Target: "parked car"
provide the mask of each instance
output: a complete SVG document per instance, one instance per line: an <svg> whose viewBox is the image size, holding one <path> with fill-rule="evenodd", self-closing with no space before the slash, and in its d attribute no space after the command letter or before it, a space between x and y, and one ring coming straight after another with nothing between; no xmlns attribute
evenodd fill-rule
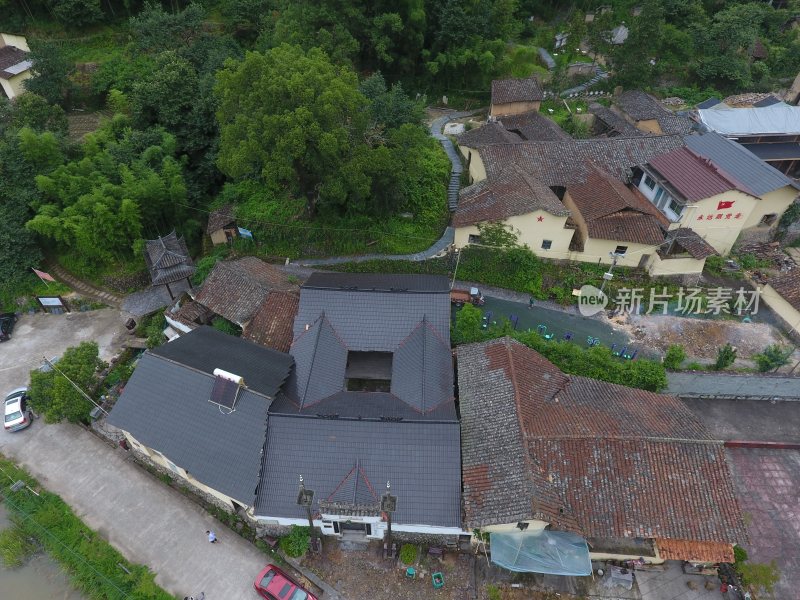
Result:
<svg viewBox="0 0 800 600"><path fill-rule="evenodd" d="M254 583L255 590L264 598L268 600L318 600L318 598L304 589L296 582L277 567L269 563L259 574Z"/></svg>
<svg viewBox="0 0 800 600"><path fill-rule="evenodd" d="M14 313L2 313L0 316L0 343L11 339L11 335L17 318Z"/></svg>
<svg viewBox="0 0 800 600"><path fill-rule="evenodd" d="M33 419L33 415L27 405L28 397L27 395L28 387L21 387L12 391L6 396L4 404L4 429L11 432L20 430L29 426Z"/></svg>

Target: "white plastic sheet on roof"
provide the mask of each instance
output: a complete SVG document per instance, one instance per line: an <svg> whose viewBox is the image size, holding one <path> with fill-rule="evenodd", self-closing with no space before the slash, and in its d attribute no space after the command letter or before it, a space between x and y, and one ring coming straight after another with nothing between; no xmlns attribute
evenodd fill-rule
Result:
<svg viewBox="0 0 800 600"><path fill-rule="evenodd" d="M796 135L800 134L800 107L792 106L782 102L766 107L740 108L733 108L723 103L707 109L698 110L700 118L710 129L726 136L764 134Z"/></svg>
<svg viewBox="0 0 800 600"><path fill-rule="evenodd" d="M583 538L573 533L544 530L532 532L499 532L490 534L491 558L492 562L506 569L517 572L530 572L570 576L585 576L591 574L592 569L588 546Z"/></svg>

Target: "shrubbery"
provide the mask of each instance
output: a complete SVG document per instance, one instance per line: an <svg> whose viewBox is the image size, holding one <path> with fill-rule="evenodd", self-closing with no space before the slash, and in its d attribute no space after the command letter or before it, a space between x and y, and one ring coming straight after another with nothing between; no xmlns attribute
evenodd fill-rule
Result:
<svg viewBox="0 0 800 600"><path fill-rule="evenodd" d="M686 357L686 353L682 345L676 344L669 346L665 355L663 363L666 369L674 370L679 369Z"/></svg>
<svg viewBox="0 0 800 600"><path fill-rule="evenodd" d="M403 544L400 550L400 554L399 555L400 559L404 564L409 565L413 564L416 560L418 551L416 546L412 544Z"/></svg>
<svg viewBox="0 0 800 600"><path fill-rule="evenodd" d="M280 538L279 544L281 549L287 556L296 558L304 555L309 548L310 538L310 528L296 525L292 525L289 534Z"/></svg>

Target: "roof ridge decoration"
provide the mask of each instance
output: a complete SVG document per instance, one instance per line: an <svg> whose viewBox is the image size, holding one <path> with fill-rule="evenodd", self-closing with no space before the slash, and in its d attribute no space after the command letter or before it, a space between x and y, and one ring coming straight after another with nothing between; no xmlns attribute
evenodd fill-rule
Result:
<svg viewBox="0 0 800 600"><path fill-rule="evenodd" d="M378 495L366 474L361 459L357 458L353 466L325 500L320 501L320 505L337 506L362 511L370 508L374 509L379 501Z"/></svg>

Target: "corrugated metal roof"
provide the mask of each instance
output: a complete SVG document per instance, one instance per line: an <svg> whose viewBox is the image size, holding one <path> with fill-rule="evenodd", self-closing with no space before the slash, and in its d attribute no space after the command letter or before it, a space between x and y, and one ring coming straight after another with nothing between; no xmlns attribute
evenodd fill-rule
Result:
<svg viewBox="0 0 800 600"><path fill-rule="evenodd" d="M239 392L234 412L228 413L209 401L214 381L214 376L175 363L150 353L145 353L107 419L110 424L128 432L144 445L160 452L176 465L186 470L196 480L249 506L253 506L261 465L261 452L265 437L269 399L246 389ZM192 337L191 333L178 339Z"/></svg>
<svg viewBox="0 0 800 600"><path fill-rule="evenodd" d="M662 155L656 156L647 163L654 169L687 201L697 201L707 198L735 189L753 195L751 191L743 185L739 183L729 175L721 173L709 159L701 157L687 148L683 147Z"/></svg>
<svg viewBox="0 0 800 600"><path fill-rule="evenodd" d="M380 496L390 480L392 493L398 497L397 510L392 517L394 523L454 527L461 527L461 481L459 427L457 422L442 423L426 422L402 423L333 419L321 419L270 415L264 465L255 508L256 515L265 517L305 518L304 509L296 504L298 489L298 473L303 475L306 487L315 491L313 513L319 512L319 500L337 499L334 493L357 463Z"/></svg>
<svg viewBox="0 0 800 600"><path fill-rule="evenodd" d="M727 173L735 174L736 179L758 196L786 186L796 186L798 185L779 171L766 163L742 146L714 132L708 132L700 134L684 136L685 145L696 153L711 160Z"/></svg>

